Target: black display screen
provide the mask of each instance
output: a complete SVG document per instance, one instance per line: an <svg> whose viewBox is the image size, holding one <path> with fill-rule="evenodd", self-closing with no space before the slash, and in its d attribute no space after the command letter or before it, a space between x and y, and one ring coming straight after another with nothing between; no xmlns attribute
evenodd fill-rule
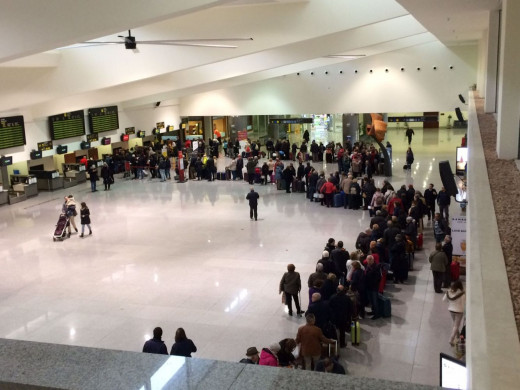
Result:
<svg viewBox="0 0 520 390"><path fill-rule="evenodd" d="M88 110L89 123L89 129L91 133L97 133L115 130L119 128L118 114L118 110L117 106L109 106L111 107L92 108Z"/></svg>
<svg viewBox="0 0 520 390"><path fill-rule="evenodd" d="M18 146L22 146L26 144L25 132L23 116L15 116L9 117L0 118L0 149L4 149Z"/></svg>
<svg viewBox="0 0 520 390"><path fill-rule="evenodd" d="M57 115L49 116L49 124L51 136L51 140L56 140L85 135L85 121L84 114L83 110L74 111Z"/></svg>

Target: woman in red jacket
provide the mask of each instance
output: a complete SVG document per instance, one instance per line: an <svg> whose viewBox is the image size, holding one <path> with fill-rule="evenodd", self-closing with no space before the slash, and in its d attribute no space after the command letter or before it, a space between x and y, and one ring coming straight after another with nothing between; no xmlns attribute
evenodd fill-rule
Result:
<svg viewBox="0 0 520 390"><path fill-rule="evenodd" d="M336 190L336 188L334 184L330 178L328 181L323 184L320 190L320 193L324 194L325 202L326 206L330 208L333 204L333 196Z"/></svg>

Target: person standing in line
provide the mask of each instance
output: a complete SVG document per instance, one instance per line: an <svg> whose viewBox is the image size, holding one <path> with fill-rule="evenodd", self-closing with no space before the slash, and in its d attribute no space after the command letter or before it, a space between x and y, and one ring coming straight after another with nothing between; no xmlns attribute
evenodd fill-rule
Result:
<svg viewBox="0 0 520 390"><path fill-rule="evenodd" d="M168 355L167 349L165 343L161 340L163 332L161 327L156 327L153 331L153 338L145 342L142 352L147 353Z"/></svg>
<svg viewBox="0 0 520 390"><path fill-rule="evenodd" d="M452 331L449 342L450 346L455 346L455 342L459 336L459 331L462 321L464 313L465 307L465 294L462 282L459 280L452 283L450 288L443 297L443 301L448 301L448 309L451 315L453 323Z"/></svg>
<svg viewBox="0 0 520 390"><path fill-rule="evenodd" d="M183 328L178 328L175 335L175 342L172 346L171 350L170 355L182 356L187 357L192 357L191 354L197 352L197 349L195 345L192 340L187 338L186 334Z"/></svg>
<svg viewBox="0 0 520 390"><path fill-rule="evenodd" d="M415 135L414 130L411 128L407 128L406 132L406 136L408 139L408 145L410 145L412 141L412 136Z"/></svg>
<svg viewBox="0 0 520 390"><path fill-rule="evenodd" d="M437 242L434 251L430 254L429 259L431 266L430 268L432 272L433 276L434 289L436 293L443 293L441 288L444 277L444 272L446 272L446 268L448 265L448 259L446 255L442 250L442 244L439 242Z"/></svg>
<svg viewBox="0 0 520 390"><path fill-rule="evenodd" d="M439 206L439 212L441 216L446 222L448 225L449 223L449 208L451 201L450 195L448 193L445 188L446 187L442 187L438 194L437 198L437 202Z"/></svg>
<svg viewBox="0 0 520 390"><path fill-rule="evenodd" d="M105 192L106 190L110 190L110 186L113 182L114 180L112 171L106 162L104 162L101 171L101 175L103 179L104 188Z"/></svg>
<svg viewBox="0 0 520 390"><path fill-rule="evenodd" d="M246 195L246 199L249 201L250 211L250 219L253 220L253 216L255 221L257 221L258 216L257 214L257 210L259 195L258 193L254 191L254 187L250 187L250 192Z"/></svg>
<svg viewBox="0 0 520 390"><path fill-rule="evenodd" d="M84 237L84 232L85 226L86 224L89 230L89 235L92 235L92 230L90 226L91 221L90 220L90 213L88 208L85 202L81 202L80 216L82 228L81 226L81 233L80 238Z"/></svg>
<svg viewBox="0 0 520 390"><path fill-rule="evenodd" d="M304 360L306 370L312 370L312 363L317 364L321 354L321 342L333 344L334 340L329 339L324 336L322 331L319 327L315 326L315 318L314 314L306 314L306 325L301 326L298 330L295 340L297 344L300 344L300 353Z"/></svg>
<svg viewBox="0 0 520 390"><path fill-rule="evenodd" d="M90 179L91 185L91 190L92 192L96 192L97 191L96 187L96 183L99 179L97 172L97 166L94 164L92 164L89 170Z"/></svg>
<svg viewBox="0 0 520 390"><path fill-rule="evenodd" d="M426 202L427 208L427 214L429 222L434 216L435 214L435 202L437 198L437 192L435 188L433 183L429 184L429 188L424 191L424 198Z"/></svg>
<svg viewBox="0 0 520 390"><path fill-rule="evenodd" d="M301 309L299 300L298 295L301 290L301 282L300 275L297 271L296 273L294 264L289 264L287 267L287 272L285 272L280 282L279 289L279 294L284 293L286 298L286 304L288 307L288 312L289 316L292 316L292 300L294 299L295 304L298 316L301 317L304 312Z"/></svg>

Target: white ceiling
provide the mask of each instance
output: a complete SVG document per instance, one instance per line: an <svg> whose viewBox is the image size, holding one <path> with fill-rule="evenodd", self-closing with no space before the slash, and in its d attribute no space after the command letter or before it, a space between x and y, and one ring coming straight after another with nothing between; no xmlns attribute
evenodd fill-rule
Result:
<svg viewBox="0 0 520 390"><path fill-rule="evenodd" d="M488 11L501 6L498 0L362 0L156 0L149 2L138 0L92 0L88 1L40 0L0 0L0 35L0 114L23 111L37 117L98 105L117 103L126 106L143 105L222 87L239 85L345 61L325 56L337 54L361 54L369 56L440 40L447 44L477 42L486 28ZM126 50L123 45L114 45L53 50L61 47L88 40L119 40L116 35L126 35L129 27L138 40L251 37L255 40L235 42L239 47L235 49L139 45L137 51Z"/></svg>

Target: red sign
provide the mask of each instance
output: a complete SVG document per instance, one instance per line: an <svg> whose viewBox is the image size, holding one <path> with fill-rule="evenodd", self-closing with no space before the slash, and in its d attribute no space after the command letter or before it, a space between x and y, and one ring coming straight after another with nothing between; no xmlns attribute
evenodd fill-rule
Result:
<svg viewBox="0 0 520 390"><path fill-rule="evenodd" d="M129 135L127 134L122 134L121 137L121 141L128 141L129 139Z"/></svg>

